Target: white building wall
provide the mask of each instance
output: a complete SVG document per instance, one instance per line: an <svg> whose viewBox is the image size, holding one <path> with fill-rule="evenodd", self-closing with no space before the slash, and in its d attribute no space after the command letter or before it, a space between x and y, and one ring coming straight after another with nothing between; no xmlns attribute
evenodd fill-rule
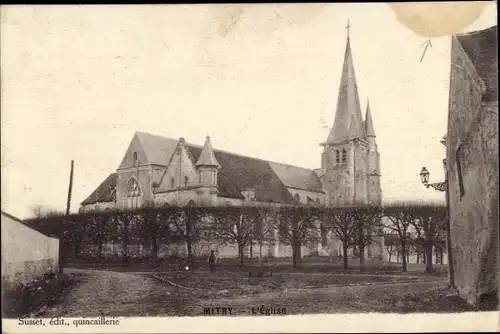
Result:
<svg viewBox="0 0 500 334"><path fill-rule="evenodd" d="M2 212L1 219L1 234L2 282L11 285L26 284L48 273L58 273L58 265L59 243L57 238L49 237L25 225Z"/></svg>

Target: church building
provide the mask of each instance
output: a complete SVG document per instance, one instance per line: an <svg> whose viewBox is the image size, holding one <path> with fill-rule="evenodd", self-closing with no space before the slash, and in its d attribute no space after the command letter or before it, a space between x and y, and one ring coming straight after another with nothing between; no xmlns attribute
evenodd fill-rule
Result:
<svg viewBox="0 0 500 334"><path fill-rule="evenodd" d="M363 121L349 37L348 35L341 77L335 119L329 135L324 142L320 168L311 169L254 158L213 148L211 140L208 136L202 146L190 143L183 138L177 139L140 132L136 132L117 170L109 175L81 204L81 212L139 208L146 206L161 207L165 205L205 205L210 206L233 205L269 205L276 206L287 205L340 206L362 204L380 205L382 198L380 182L380 160L369 102L366 107L366 115ZM303 254L332 253L331 249L320 251L321 244L304 249ZM277 247L271 256L287 256L288 251L280 251ZM339 245L338 241L328 246L337 254Z"/></svg>

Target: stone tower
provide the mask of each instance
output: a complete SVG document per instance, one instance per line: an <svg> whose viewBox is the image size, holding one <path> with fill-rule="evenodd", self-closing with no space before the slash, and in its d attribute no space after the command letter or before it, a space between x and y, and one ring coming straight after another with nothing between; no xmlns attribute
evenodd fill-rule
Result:
<svg viewBox="0 0 500 334"><path fill-rule="evenodd" d="M379 206L381 205L382 199L380 177L381 177L380 170L380 155L378 150L371 112L369 101L367 101L367 108L365 120L365 133L368 143L368 149L367 168L368 172L367 176L368 186L368 203L372 205Z"/></svg>
<svg viewBox="0 0 500 334"><path fill-rule="evenodd" d="M360 204L367 204L371 202L379 202L381 197L380 187L379 156L375 139L375 135L371 113L369 106L367 108L367 120L363 122L350 42L348 34L346 45L334 124L326 141L321 144L324 148L322 155L322 181L326 196L326 206L340 206Z"/></svg>
<svg viewBox="0 0 500 334"><path fill-rule="evenodd" d="M211 143L210 137L207 136L201 153L196 163L196 165L198 172L200 188L199 187L198 193L203 200L201 204L208 204L215 205L216 201L218 171L221 167L215 156Z"/></svg>

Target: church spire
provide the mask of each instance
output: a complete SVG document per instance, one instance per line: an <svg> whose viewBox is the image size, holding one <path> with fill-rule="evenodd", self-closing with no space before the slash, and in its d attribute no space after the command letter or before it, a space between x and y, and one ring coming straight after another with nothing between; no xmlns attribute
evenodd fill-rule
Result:
<svg viewBox="0 0 500 334"><path fill-rule="evenodd" d="M349 31L350 27L349 20L346 27L347 31L347 38L340 84L337 103L337 106L334 123L326 143L336 143L357 137L364 138L364 133L362 116L360 106L358 90L355 74L351 49Z"/></svg>
<svg viewBox="0 0 500 334"><path fill-rule="evenodd" d="M365 133L367 137L371 136L372 137L376 137L373 124L369 100L367 102L367 107L365 121Z"/></svg>

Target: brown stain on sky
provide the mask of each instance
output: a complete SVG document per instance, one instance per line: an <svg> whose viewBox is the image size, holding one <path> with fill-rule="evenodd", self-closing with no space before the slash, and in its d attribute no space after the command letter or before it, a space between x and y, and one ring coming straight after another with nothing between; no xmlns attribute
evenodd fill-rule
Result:
<svg viewBox="0 0 500 334"><path fill-rule="evenodd" d="M224 62L211 52L211 46L215 36L227 40L231 38L237 38L241 22L245 19L245 15L266 15L271 5L251 4L229 4L227 5L214 5L209 7L212 15L205 34L199 47L200 56L200 62L209 72L211 77L222 79L226 78ZM265 27L269 32L270 37L275 30L301 28L314 23L318 17L322 14L323 10L328 4L276 4L271 7L272 12L271 19L265 22Z"/></svg>
<svg viewBox="0 0 500 334"><path fill-rule="evenodd" d="M217 31L218 35L224 38L228 36L231 31L237 28L244 10L247 5L225 5L220 7L217 7L216 11Z"/></svg>
<svg viewBox="0 0 500 334"><path fill-rule="evenodd" d="M490 1L470 1L466 2L440 2L418 3L390 3L389 5L395 13L398 21L419 36L428 37L436 37L449 36L461 33L479 18L485 7L493 3Z"/></svg>

